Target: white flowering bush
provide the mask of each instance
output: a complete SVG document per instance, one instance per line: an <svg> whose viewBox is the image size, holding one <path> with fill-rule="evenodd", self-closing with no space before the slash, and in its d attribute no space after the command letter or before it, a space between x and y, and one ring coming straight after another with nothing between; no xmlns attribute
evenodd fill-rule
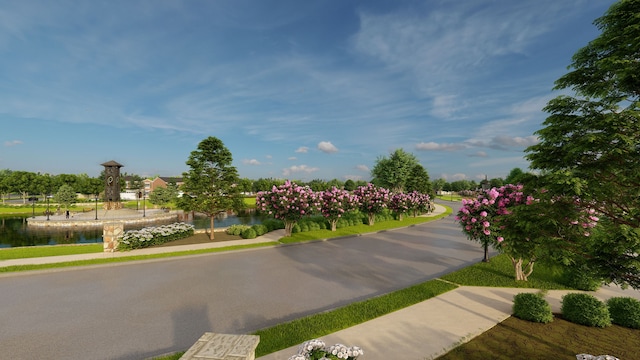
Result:
<svg viewBox="0 0 640 360"><path fill-rule="evenodd" d="M324 341L317 339L307 341L301 345L298 353L289 358L288 360L337 360L341 359L350 360L356 360L358 356L363 355L363 350L356 346L348 347L341 344L337 344L327 347Z"/></svg>
<svg viewBox="0 0 640 360"><path fill-rule="evenodd" d="M125 232L119 240L118 250L123 251L144 248L156 245L158 245L190 236L194 234L194 226L191 224L187 224L182 222L159 226L149 227L138 230L130 230Z"/></svg>

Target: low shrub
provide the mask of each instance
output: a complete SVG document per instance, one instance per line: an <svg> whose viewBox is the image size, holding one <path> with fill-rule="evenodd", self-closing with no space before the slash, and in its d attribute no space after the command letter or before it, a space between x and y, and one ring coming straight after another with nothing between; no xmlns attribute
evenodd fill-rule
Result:
<svg viewBox="0 0 640 360"><path fill-rule="evenodd" d="M236 224L235 224L230 226L226 229L226 233L230 235L239 236L241 236L242 232L250 227L248 225Z"/></svg>
<svg viewBox="0 0 640 360"><path fill-rule="evenodd" d="M284 223L282 220L276 219L267 219L263 221L262 220L262 225L266 226L268 230L267 232L269 232L280 229L284 229Z"/></svg>
<svg viewBox="0 0 640 360"><path fill-rule="evenodd" d="M527 321L542 323L548 323L554 320L550 304L544 299L542 293L520 293L514 296L513 312L514 316Z"/></svg>
<svg viewBox="0 0 640 360"><path fill-rule="evenodd" d="M244 239L253 239L257 237L256 231L252 228L251 227L247 227L246 229L242 231L241 236Z"/></svg>
<svg viewBox="0 0 640 360"><path fill-rule="evenodd" d="M609 299L606 303L609 310L612 323L621 326L634 329L640 329L640 301L630 297L615 297Z"/></svg>
<svg viewBox="0 0 640 360"><path fill-rule="evenodd" d="M604 303L593 296L589 294L577 293L571 293L562 297L561 313L564 319L582 325L597 327L606 327L611 325L611 320L608 308Z"/></svg>
<svg viewBox="0 0 640 360"><path fill-rule="evenodd" d="M268 228L265 225L261 224L255 224L250 228L253 228L257 235L257 236L261 236L267 233L268 232Z"/></svg>
<svg viewBox="0 0 640 360"><path fill-rule="evenodd" d="M291 232L293 233L297 233L301 232L301 228L299 224L298 225L297 223L293 225L292 228Z"/></svg>

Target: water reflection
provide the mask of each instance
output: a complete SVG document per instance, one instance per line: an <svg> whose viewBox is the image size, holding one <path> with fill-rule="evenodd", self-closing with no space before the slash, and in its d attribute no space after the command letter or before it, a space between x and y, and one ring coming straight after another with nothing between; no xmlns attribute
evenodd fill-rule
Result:
<svg viewBox="0 0 640 360"><path fill-rule="evenodd" d="M91 227L57 228L38 227L34 226L30 227L27 224L27 217L9 217L5 218L0 218L0 248L49 245L68 244L102 243L102 228ZM251 225L261 223L266 217L250 213L244 213L237 215L222 214L214 219L214 226L216 229L230 226L234 224L240 224ZM197 229L209 228L209 217L187 214L180 220L192 224ZM149 225L125 226L125 230L138 229ZM158 226L164 222L157 222Z"/></svg>

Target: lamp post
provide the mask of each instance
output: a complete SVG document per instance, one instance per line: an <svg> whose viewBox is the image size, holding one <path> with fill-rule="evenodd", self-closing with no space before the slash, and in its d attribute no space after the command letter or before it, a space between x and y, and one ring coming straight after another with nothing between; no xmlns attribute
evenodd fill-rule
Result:
<svg viewBox="0 0 640 360"><path fill-rule="evenodd" d="M49 194L47 194L47 221L51 220L50 219L49 201Z"/></svg>
<svg viewBox="0 0 640 360"><path fill-rule="evenodd" d="M137 209L135 210L139 211L139 201L142 196L142 191L139 191L137 194Z"/></svg>
<svg viewBox="0 0 640 360"><path fill-rule="evenodd" d="M143 217L146 217L146 193L143 193Z"/></svg>
<svg viewBox="0 0 640 360"><path fill-rule="evenodd" d="M32 197L32 218L35 218L35 206L36 198L34 197Z"/></svg>
<svg viewBox="0 0 640 360"><path fill-rule="evenodd" d="M99 194L95 194L95 220L98 220L98 198Z"/></svg>

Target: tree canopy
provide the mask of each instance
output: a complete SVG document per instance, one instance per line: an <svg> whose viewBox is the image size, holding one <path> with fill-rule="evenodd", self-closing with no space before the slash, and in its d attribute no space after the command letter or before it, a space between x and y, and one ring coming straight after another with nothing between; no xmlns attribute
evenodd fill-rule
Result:
<svg viewBox="0 0 640 360"><path fill-rule="evenodd" d="M210 217L210 239L214 240L214 219L217 214L231 210L237 210L243 208L243 201L238 184L239 178L236 168L232 164L232 155L219 138L209 137L200 142L196 150L192 151L186 163L190 168L188 172L183 173L183 179L184 183L182 188L185 194L179 204L183 209L202 213Z"/></svg>
<svg viewBox="0 0 640 360"><path fill-rule="evenodd" d="M402 192L406 190L408 184L415 186L421 186L420 179L414 178L414 176L422 176L427 173L425 169L423 174L416 166L421 167L415 155L406 152L402 149L396 149L388 158L383 156L378 158L371 172L373 178L371 182L377 186L391 190L393 192ZM427 176L426 181L429 181Z"/></svg>
<svg viewBox="0 0 640 360"><path fill-rule="evenodd" d="M556 81L556 89L575 91L575 96L562 95L551 100L543 110L550 114L543 124L544 128L536 132L541 142L525 150L533 168L542 170L544 185L553 193L579 196L583 204L593 207L603 219L600 223L606 230L595 232L599 237L592 250L588 263L596 273L607 281L640 287L640 190L640 62L638 56L640 49L640 0L623 0L613 4L605 14L594 22L601 31L601 35L574 54L570 67L571 71Z"/></svg>

